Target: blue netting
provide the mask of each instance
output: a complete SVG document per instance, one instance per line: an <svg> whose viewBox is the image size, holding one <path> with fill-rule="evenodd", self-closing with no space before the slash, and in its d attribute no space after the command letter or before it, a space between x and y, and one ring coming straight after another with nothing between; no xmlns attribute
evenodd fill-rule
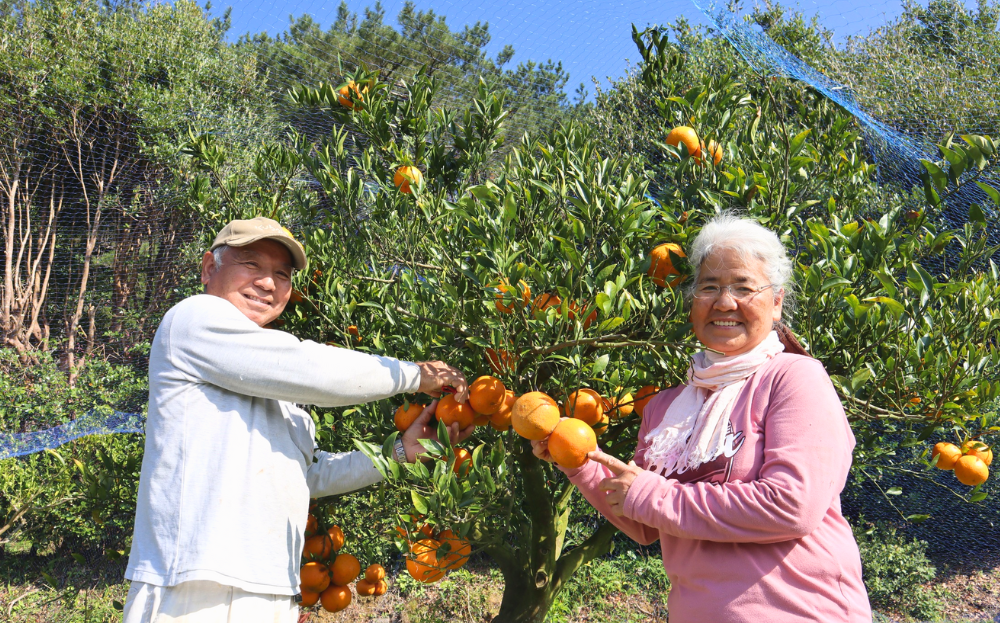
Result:
<svg viewBox="0 0 1000 623"><path fill-rule="evenodd" d="M96 434L131 433L144 433L145 415L118 411L93 410L68 423L41 431L21 433L0 433L0 460L21 456L54 448L82 437Z"/></svg>
<svg viewBox="0 0 1000 623"><path fill-rule="evenodd" d="M921 174L924 170L919 160L940 161L940 155L935 143L926 136L904 133L873 116L854 96L849 87L830 78L789 52L770 38L760 27L750 24L743 16L727 7L721 8L704 0L692 0L721 34L727 39L754 70L764 75L778 76L800 81L808 85L852 114L861 128L871 160L878 165L877 178L880 183L895 185L903 192L922 185ZM971 183L952 196L942 212L951 226L961 226L967 217L969 205L975 202L988 213L992 204L985 193ZM984 128L928 128L932 133L943 135L952 132L956 134L984 132ZM996 178L988 172L980 180L998 187ZM1000 228L993 227L990 236L994 243L1000 242ZM994 135L996 128L991 128Z"/></svg>

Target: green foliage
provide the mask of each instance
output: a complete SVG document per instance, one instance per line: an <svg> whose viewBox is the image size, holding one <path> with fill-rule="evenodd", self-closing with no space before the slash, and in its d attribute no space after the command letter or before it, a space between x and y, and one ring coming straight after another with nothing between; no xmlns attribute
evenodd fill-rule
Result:
<svg viewBox="0 0 1000 623"><path fill-rule="evenodd" d="M862 519L853 529L861 552L863 577L873 609L902 613L920 620L932 620L939 616L943 606L943 591L925 586L936 576L936 569L926 556L926 543L910 539L898 534L895 528L867 523Z"/></svg>

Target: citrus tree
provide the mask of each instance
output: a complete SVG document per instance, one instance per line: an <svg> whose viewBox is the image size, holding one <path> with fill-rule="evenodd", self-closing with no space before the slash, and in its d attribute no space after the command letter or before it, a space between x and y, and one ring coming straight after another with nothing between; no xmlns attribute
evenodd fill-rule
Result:
<svg viewBox="0 0 1000 623"><path fill-rule="evenodd" d="M969 224L956 231L939 217L951 191L974 182L996 153L992 140L970 136L942 147L948 170L928 161L926 189L879 188L851 120L804 88L771 80L751 83L727 74L678 79L682 59L653 33L635 33L644 60L642 82L664 129L639 154L617 153L588 128L569 125L542 136L522 136L501 162L493 156L506 138L504 98L482 84L466 109L436 107L437 83L422 72L410 83L385 84L364 70L345 75L342 83L292 89L289 100L329 119L333 131L315 141L296 134L261 149L251 173L229 165L226 150L209 135L194 137L186 149L192 161L179 175L188 183L190 204L209 220L272 214L294 229L309 249L310 268L297 276L296 302L284 316L282 328L316 340L411 360L442 358L494 390L502 383L504 408L488 417L448 404L438 419L469 417L481 424L463 449L428 442L428 461L409 465L391 460L395 411L401 420L412 405L401 400L345 410L339 419L386 477L386 500L397 504L399 531L387 531L408 557L408 571L420 581L435 581L480 550L504 573L504 595L497 621L541 621L568 578L585 563L609 551L615 527L571 515L574 488L551 466L534 458L523 427L510 429L510 404L518 395L578 406L582 388L602 397L599 417L589 421L605 450L626 458L632 451L641 415L640 389L681 383L693 342L680 292L690 272L682 251L704 222L724 208L739 208L778 232L796 257L800 304L788 318L813 354L825 363L863 442L858 455L862 464L945 432L960 441L987 441L995 431L991 407L1000 392L995 334L1000 320L992 295L999 278L984 234L986 208L971 207ZM334 439L321 425L321 445ZM938 462L926 452L922 468Z"/></svg>

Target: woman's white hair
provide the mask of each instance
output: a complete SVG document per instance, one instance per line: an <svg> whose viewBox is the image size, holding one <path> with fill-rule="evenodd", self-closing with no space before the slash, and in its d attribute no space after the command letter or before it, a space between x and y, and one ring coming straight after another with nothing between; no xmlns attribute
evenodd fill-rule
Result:
<svg viewBox="0 0 1000 623"><path fill-rule="evenodd" d="M693 289L698 282L701 266L705 259L714 252L723 249L733 250L744 263L756 259L763 263L766 277L773 286L773 292L776 297L783 292L783 314L786 318L790 317L794 304L794 285L792 281L793 262L777 234L749 218L743 218L731 213L724 213L707 222L695 238L688 251L688 258L695 271L694 278L689 287L688 295L693 294Z"/></svg>

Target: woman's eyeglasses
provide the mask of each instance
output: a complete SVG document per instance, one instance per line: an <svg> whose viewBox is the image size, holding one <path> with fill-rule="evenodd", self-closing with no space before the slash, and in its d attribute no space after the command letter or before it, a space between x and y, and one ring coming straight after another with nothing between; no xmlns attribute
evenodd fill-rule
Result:
<svg viewBox="0 0 1000 623"><path fill-rule="evenodd" d="M774 284L769 284L756 288L741 284L736 284L724 286L720 286L715 284L702 284L695 287L693 297L700 299L717 299L722 296L723 291L727 291L732 299L739 301L744 301L767 289L772 288Z"/></svg>

